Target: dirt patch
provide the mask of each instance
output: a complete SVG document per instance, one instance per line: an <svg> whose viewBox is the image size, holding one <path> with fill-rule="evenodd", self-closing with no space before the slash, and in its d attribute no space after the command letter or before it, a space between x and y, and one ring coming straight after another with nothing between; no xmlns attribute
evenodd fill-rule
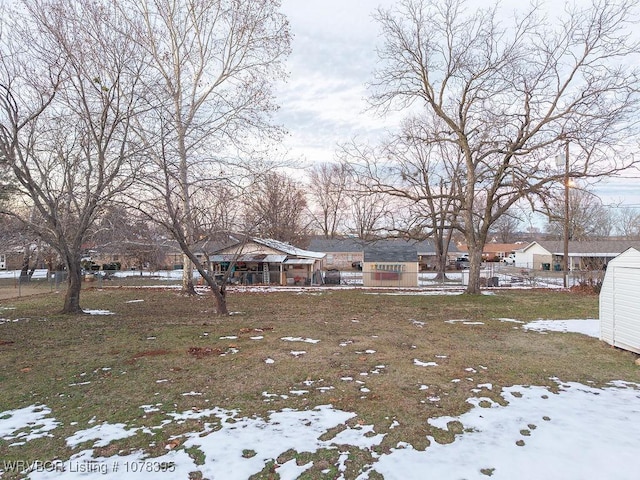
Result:
<svg viewBox="0 0 640 480"><path fill-rule="evenodd" d="M169 350L161 349L155 350L150 350L137 353L126 363L130 364L141 358L149 357L162 356L167 355L173 353Z"/></svg>
<svg viewBox="0 0 640 480"><path fill-rule="evenodd" d="M207 357L214 355L218 356L226 352L218 348L202 347L190 347L187 352L190 355L195 357L199 359Z"/></svg>
<svg viewBox="0 0 640 480"><path fill-rule="evenodd" d="M9 345L16 343L13 341L6 341L0 340L0 346Z"/></svg>

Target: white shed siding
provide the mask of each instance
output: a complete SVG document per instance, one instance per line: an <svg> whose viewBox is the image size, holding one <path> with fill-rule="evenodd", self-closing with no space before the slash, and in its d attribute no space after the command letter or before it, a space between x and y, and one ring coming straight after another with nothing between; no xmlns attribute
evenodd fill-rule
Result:
<svg viewBox="0 0 640 480"><path fill-rule="evenodd" d="M614 346L640 353L640 303L638 299L640 292L640 252L634 249L629 249L610 262L607 269L600 296L601 339Z"/></svg>

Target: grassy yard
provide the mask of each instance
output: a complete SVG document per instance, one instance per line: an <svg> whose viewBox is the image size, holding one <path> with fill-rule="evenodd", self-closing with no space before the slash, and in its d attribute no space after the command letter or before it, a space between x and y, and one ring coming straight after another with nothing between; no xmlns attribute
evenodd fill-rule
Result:
<svg viewBox="0 0 640 480"><path fill-rule="evenodd" d="M428 446L427 434L442 442L452 442L455 431L432 428L426 418L461 414L471 408L465 399L480 395L504 404L499 388L514 385L556 385L552 378L601 385L616 379L640 383L640 370L634 363L636 355L613 348L593 338L576 334L530 332L510 320L598 318L598 296L549 291L502 291L486 296L446 295L389 295L363 290L321 290L304 292L248 293L230 292L229 303L233 315L224 318L214 317L211 297L185 298L170 290L117 288L83 291L82 304L85 309L109 310L113 315L60 316L56 312L61 308L61 296L51 293L0 301L0 412L36 404L46 405L60 424L53 438L36 439L16 448L0 438L0 458L10 460L67 459L87 444L71 449L64 440L79 429L103 422L152 427L161 423L169 413L217 407L241 411L243 417L265 416L271 411L289 408L299 410L330 404L336 408L358 414L350 422L374 425L376 433L387 434L379 449L384 452L402 440L421 450ZM155 456L180 447L180 434L197 430L200 419L156 429L152 443L147 435L136 435L96 449L96 455L107 456L142 448ZM331 452L316 453L308 459L316 465L307 478L325 478L319 472L332 464ZM347 478L354 478L359 466L372 460L359 451L348 462ZM493 384L493 388L476 392L479 384ZM435 362L438 368L415 366ZM264 471L258 478L276 478ZM158 406L144 412L143 405Z"/></svg>

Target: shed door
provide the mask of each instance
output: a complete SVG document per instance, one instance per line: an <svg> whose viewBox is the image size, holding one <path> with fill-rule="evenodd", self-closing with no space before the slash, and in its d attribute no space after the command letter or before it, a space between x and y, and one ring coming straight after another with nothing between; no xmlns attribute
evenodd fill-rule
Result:
<svg viewBox="0 0 640 480"><path fill-rule="evenodd" d="M637 298L640 291L640 269L621 267L616 267L613 295L613 309L614 313L613 318L613 345L636 351L640 351L640 303Z"/></svg>

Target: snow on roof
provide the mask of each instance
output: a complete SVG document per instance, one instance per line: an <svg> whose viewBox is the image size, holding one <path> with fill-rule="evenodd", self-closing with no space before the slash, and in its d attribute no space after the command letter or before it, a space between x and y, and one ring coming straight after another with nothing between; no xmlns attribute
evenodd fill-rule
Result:
<svg viewBox="0 0 640 480"><path fill-rule="evenodd" d="M283 252L289 255L313 258L320 259L325 257L325 253L309 251L298 248L288 243L272 239L254 238L253 239L254 242Z"/></svg>

